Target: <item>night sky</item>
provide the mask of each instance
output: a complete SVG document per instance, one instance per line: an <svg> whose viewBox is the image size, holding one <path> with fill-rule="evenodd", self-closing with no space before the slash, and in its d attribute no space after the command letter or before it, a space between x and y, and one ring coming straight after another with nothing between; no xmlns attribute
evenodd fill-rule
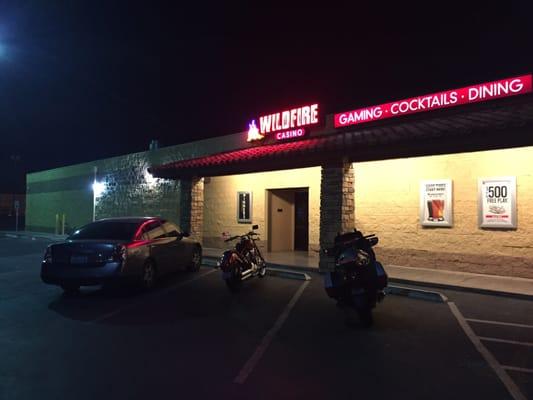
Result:
<svg viewBox="0 0 533 400"><path fill-rule="evenodd" d="M251 5L232 8L219 2L214 5L197 1L198 7L177 3L171 6L155 1L0 1L0 131L3 144L0 148L0 192L24 192L25 173L148 149L150 139L157 139L166 146L245 130L250 119L262 114L312 102L320 102L322 114L533 72L533 8L526 2L506 2L497 7L486 2L481 7L449 2L429 2L409 9L380 2L374 8L356 3L351 7L310 6L268 9Z"/></svg>

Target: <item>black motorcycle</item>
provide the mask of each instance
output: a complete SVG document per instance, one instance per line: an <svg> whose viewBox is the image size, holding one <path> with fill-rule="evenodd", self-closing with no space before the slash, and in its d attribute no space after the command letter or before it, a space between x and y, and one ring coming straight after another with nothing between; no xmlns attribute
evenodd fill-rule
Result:
<svg viewBox="0 0 533 400"><path fill-rule="evenodd" d="M222 270L224 279L228 288L233 292L238 292L242 286L243 281L256 276L263 278L266 274L266 263L256 243L259 238L258 234L254 231L260 227L254 224L251 231L243 235L232 236L224 241L229 242L238 239L238 241L233 248L224 252L220 260L216 266Z"/></svg>
<svg viewBox="0 0 533 400"><path fill-rule="evenodd" d="M378 238L374 235L363 236L360 231L355 231L337 235L332 248L322 250L326 254L335 258L335 269L325 273L325 288L328 295L337 301L338 306L346 310L346 325L355 325L350 314L351 310L356 310L363 325L368 326L373 324L372 310L378 302L382 301L385 295L384 290L388 283L388 277L381 263L377 261L373 248L378 242Z"/></svg>

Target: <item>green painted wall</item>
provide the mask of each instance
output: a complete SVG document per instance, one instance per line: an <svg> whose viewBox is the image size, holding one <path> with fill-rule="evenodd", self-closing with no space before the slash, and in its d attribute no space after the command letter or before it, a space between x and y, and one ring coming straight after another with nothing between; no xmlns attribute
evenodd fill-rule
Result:
<svg viewBox="0 0 533 400"><path fill-rule="evenodd" d="M67 233L91 221L93 212L93 198L92 185L94 178L94 167L97 167L97 179L106 183L106 190L96 203L96 219L121 216L159 216L179 222L179 181L147 179L146 170L150 166L246 147L246 132L173 146L161 148L157 150L136 153L43 171L28 174L26 178L27 185L26 204L26 231L54 232L56 228L56 214L65 214Z"/></svg>

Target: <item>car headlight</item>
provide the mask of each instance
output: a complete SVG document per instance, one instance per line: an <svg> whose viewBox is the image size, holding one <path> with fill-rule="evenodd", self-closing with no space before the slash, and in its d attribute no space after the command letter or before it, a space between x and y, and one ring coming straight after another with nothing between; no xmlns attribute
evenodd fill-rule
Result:
<svg viewBox="0 0 533 400"><path fill-rule="evenodd" d="M52 258L52 251L51 246L48 246L46 249L43 259L43 262L46 263L52 263L53 259Z"/></svg>

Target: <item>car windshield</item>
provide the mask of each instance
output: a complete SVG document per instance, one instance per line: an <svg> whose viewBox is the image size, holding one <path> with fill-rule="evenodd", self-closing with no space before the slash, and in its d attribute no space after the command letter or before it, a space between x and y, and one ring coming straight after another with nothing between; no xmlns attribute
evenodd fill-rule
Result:
<svg viewBox="0 0 533 400"><path fill-rule="evenodd" d="M111 221L101 221L89 224L77 230L67 238L70 240L87 239L97 239L120 240L132 240L140 223L133 222Z"/></svg>

